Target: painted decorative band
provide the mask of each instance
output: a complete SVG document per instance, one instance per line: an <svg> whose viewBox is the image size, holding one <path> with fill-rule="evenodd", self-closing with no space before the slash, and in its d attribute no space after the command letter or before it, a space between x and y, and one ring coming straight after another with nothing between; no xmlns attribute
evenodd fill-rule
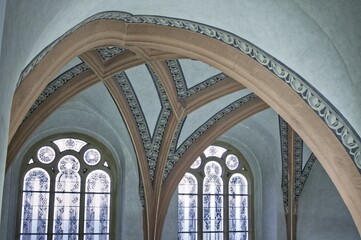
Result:
<svg viewBox="0 0 361 240"><path fill-rule="evenodd" d="M92 21L109 19L122 21L130 24L137 23L153 24L183 29L201 34L223 42L237 49L258 62L269 70L285 82L311 107L333 132L346 149L360 171L361 169L361 140L357 133L337 109L305 80L296 73L262 50L245 40L231 33L219 29L195 22L179 19L158 16L138 15L134 15L124 12L101 12L88 18L65 33L49 45L32 60L29 64L22 72L18 82L18 86L28 74L54 46L67 36L81 27Z"/></svg>

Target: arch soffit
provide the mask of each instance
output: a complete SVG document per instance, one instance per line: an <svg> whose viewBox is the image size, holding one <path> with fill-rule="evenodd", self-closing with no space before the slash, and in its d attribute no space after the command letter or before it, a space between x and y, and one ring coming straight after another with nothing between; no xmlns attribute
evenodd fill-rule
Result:
<svg viewBox="0 0 361 240"><path fill-rule="evenodd" d="M105 12L93 16L73 28L51 44L34 59L21 74L18 86L14 94L10 127L10 140L14 135L31 104L54 76L65 64L73 58L89 50L102 46L111 45L129 47L143 47L166 51L202 61L220 70L252 90L268 104L291 125L304 140L321 162L339 191L350 211L360 232L361 230L361 209L359 203L361 192L358 187L361 183L361 176L357 167L361 167L360 141L357 134L334 108L315 90L310 87L306 81L264 52L243 39L229 33L204 25L188 21L162 17L138 16L120 12Z"/></svg>

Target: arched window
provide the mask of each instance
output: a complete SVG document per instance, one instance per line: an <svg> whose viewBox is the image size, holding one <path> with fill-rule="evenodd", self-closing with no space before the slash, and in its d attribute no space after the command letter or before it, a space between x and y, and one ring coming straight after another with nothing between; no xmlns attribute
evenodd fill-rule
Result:
<svg viewBox="0 0 361 240"><path fill-rule="evenodd" d="M196 159L182 179L178 186L178 240L215 239L246 240L251 240L250 228L251 226L251 213L250 209L251 199L251 186L252 176L248 165L241 154L231 147L227 147L211 145Z"/></svg>
<svg viewBox="0 0 361 240"><path fill-rule="evenodd" d="M22 185L20 194L21 204L18 232L19 239L34 240L52 239L56 240L75 239L103 240L111 238L111 206L115 203L111 202L111 194L115 188L113 183L114 167L109 153L101 144L73 137L53 138L35 145L29 152L22 168Z"/></svg>

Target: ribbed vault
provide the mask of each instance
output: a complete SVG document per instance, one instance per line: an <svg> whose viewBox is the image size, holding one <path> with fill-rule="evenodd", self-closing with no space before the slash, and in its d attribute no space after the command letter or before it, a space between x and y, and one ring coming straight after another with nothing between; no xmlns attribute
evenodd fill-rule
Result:
<svg viewBox="0 0 361 240"><path fill-rule="evenodd" d="M23 73L14 96L10 130L7 167L11 164L15 155L36 128L54 111L72 97L84 89L100 81L104 83L115 102L126 124L136 152L144 194L144 199L147 239L160 239L166 208L179 181L197 155L223 133L239 122L271 106L279 115L283 117L308 145L323 165L343 197L359 229L361 225L361 211L358 204L361 193L358 187L361 183L361 177L357 168L360 157L358 139L346 125L342 123L338 115L334 115L329 106L316 95L293 73L258 49L229 34L206 26L184 21L158 18L133 16L125 13L104 13L89 19L77 26L42 52ZM142 106L147 106L141 102L126 73L128 69L144 64L157 93L151 97L157 97L160 104L160 111L152 134L149 129L149 122ZM206 63L222 71L189 88L179 59L192 59ZM202 107L208 105L233 93L237 93L237 98L221 102L222 106L209 118L205 119L191 132L184 128L187 117ZM68 62L75 57L80 57L84 62L70 69L65 73L54 79L57 72ZM178 143L179 137L183 131L187 136L184 141Z"/></svg>

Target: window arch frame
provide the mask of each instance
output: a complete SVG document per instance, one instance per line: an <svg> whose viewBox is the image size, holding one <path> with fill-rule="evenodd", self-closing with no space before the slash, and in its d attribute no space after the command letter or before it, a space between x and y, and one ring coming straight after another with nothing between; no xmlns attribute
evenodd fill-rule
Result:
<svg viewBox="0 0 361 240"><path fill-rule="evenodd" d="M190 174L194 176L197 181L197 230L196 232L198 240L203 239L203 194L203 185L205 177L205 165L210 162L213 161L220 163L222 169L222 173L221 177L223 181L223 239L229 239L229 225L230 221L229 216L229 181L234 174L241 174L246 179L248 184L247 189L248 203L247 201L248 221L248 240L254 240L254 196L254 180L251 169L247 161L241 152L236 148L227 142L216 141L205 148L200 155L195 157L193 163L199 158L201 159L201 165L193 170L190 166L183 176L186 174ZM205 152L211 146L223 147L226 150L220 158L213 156L206 157ZM227 156L232 154L235 155L239 161L239 166L233 170L228 169L225 162ZM178 202L177 208L178 210L178 240L179 236L179 189L177 186Z"/></svg>
<svg viewBox="0 0 361 240"><path fill-rule="evenodd" d="M109 200L110 204L109 211L109 222L108 226L109 230L109 239L113 239L116 235L116 215L114 211L117 207L116 201L118 192L117 188L119 183L118 168L114 156L106 145L92 137L81 133L69 132L71 133L60 133L44 137L29 147L20 164L19 173L18 202L18 206L16 222L15 235L16 239L21 239L22 220L23 208L24 178L28 172L35 168L42 168L50 177L50 184L48 204L47 239L53 239L53 223L55 214L54 205L55 207L54 198L56 193L55 184L57 176L60 172L58 168L58 163L63 157L68 155L76 157L79 161L79 172L81 185L79 205L78 234L77 232L78 240L86 238L85 230L86 204L86 181L89 175L96 170L101 170L107 173L110 179ZM66 138L78 139L87 143L78 152L74 150L69 149L61 151L53 141ZM37 159L38 150L44 146L49 146L53 148L55 152L55 158L50 164L42 163ZM95 148L100 152L101 156L100 162L93 166L85 163L83 159L84 153L90 148ZM31 158L34 162L30 164ZM106 161L107 166L103 165Z"/></svg>

